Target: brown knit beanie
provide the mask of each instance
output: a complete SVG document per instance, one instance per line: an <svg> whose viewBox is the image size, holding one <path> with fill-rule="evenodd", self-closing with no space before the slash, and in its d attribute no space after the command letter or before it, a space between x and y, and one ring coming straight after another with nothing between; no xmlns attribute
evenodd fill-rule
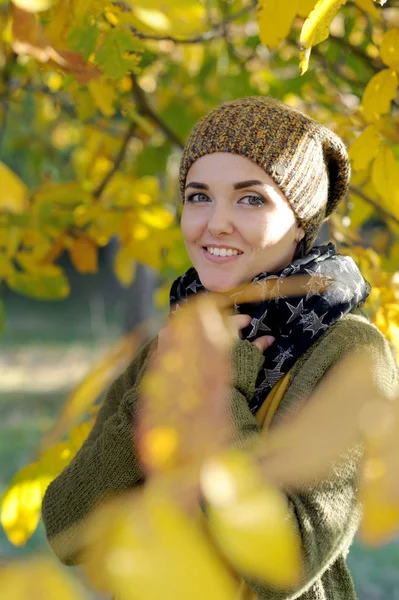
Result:
<svg viewBox="0 0 399 600"><path fill-rule="evenodd" d="M312 247L324 219L330 215L344 197L348 189L351 170L346 148L341 139L330 130L304 114L272 98L259 96L249 96L225 103L204 116L192 129L184 149L180 165L180 191L183 200L187 174L190 167L201 156L216 152L229 152L245 156L265 170L284 193L305 233L306 253Z"/></svg>

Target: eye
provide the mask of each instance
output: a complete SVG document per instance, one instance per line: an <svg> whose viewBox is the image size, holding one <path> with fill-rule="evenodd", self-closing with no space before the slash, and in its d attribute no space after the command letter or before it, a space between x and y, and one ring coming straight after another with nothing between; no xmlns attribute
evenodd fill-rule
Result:
<svg viewBox="0 0 399 600"><path fill-rule="evenodd" d="M266 203L265 199L261 196L255 195L248 195L243 198L242 198L240 202L243 202L241 201L247 199L251 200L247 203L243 203L254 207L259 207L265 204Z"/></svg>
<svg viewBox="0 0 399 600"><path fill-rule="evenodd" d="M207 202L209 199L207 195L202 193L196 193L187 197L186 201L184 202L196 203Z"/></svg>

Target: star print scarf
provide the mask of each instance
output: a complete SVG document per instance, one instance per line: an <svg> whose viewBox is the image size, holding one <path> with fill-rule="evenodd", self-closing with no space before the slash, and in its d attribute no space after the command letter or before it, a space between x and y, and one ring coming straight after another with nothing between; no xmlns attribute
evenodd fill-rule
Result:
<svg viewBox="0 0 399 600"><path fill-rule="evenodd" d="M357 305L363 303L370 293L371 289L352 258L337 253L334 245L330 243L323 246L313 247L307 255L294 261L282 270L275 273L263 272L253 278L250 285L258 285L265 280L289 277L293 275L327 276L333 280L324 292L317 291L317 285L312 285L312 278L302 296L285 297L248 304L235 304L235 311L239 314L249 314L252 318L250 325L241 331L241 338L252 342L261 336L270 335L275 336L275 342L264 352L265 360L263 366L258 375L255 393L249 404L251 410L254 414L258 410L272 388L291 368L319 336ZM201 283L197 271L192 267L184 274L175 280L171 287L170 298L171 317L182 308L192 294L209 292Z"/></svg>

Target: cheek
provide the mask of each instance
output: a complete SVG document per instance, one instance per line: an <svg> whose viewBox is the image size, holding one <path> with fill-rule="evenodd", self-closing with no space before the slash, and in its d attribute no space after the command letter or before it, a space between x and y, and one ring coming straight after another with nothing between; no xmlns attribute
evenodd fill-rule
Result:
<svg viewBox="0 0 399 600"><path fill-rule="evenodd" d="M201 215L195 214L189 210L183 208L181 220L181 227L183 238L187 241L192 241L196 239L201 233L204 226L203 219Z"/></svg>
<svg viewBox="0 0 399 600"><path fill-rule="evenodd" d="M270 213L260 218L259 217L250 224L247 224L245 235L247 242L255 248L261 250L277 244L282 241L290 241L291 237L294 238L294 232L295 218L291 211L287 212L279 211L274 213Z"/></svg>

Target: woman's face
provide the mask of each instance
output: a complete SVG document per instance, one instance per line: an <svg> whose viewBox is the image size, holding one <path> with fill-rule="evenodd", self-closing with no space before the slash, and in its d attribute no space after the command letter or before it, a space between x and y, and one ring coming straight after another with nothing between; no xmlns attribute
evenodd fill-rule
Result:
<svg viewBox="0 0 399 600"><path fill-rule="evenodd" d="M210 291L226 292L241 284L248 283L262 271L275 272L292 262L298 240L304 236L304 230L298 226L295 216L284 194L267 173L260 167L246 157L230 153L218 152L203 156L194 162L187 173L185 195L181 225L187 251L203 285Z"/></svg>

